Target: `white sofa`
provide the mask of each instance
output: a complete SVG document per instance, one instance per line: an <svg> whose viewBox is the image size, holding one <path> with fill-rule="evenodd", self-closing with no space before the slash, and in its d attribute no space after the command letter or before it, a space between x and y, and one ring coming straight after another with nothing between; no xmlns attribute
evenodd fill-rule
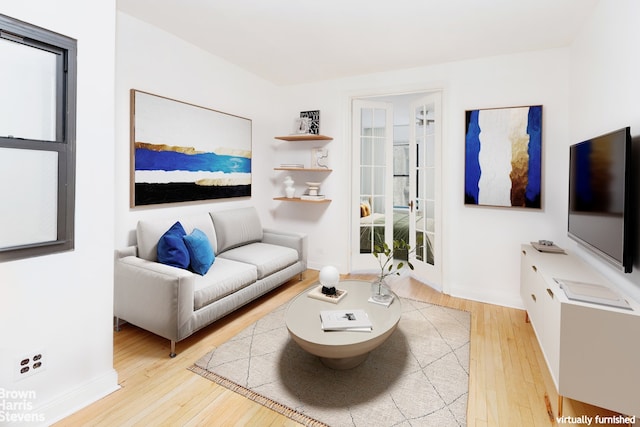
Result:
<svg viewBox="0 0 640 427"><path fill-rule="evenodd" d="M305 271L307 262L307 240L304 234L262 228L257 211L252 207L206 213L182 218L147 221L139 221L136 231L137 245L115 251L114 313L117 330L121 319L172 341L170 357L175 357L175 344L202 328L286 282ZM206 234L216 258L207 273L202 276L186 269L158 263L157 248L159 239L178 220L188 234L197 228Z"/></svg>

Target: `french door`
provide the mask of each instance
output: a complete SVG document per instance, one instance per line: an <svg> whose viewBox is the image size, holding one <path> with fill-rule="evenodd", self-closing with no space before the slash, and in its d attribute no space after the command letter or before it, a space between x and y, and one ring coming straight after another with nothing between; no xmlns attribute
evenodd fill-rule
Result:
<svg viewBox="0 0 640 427"><path fill-rule="evenodd" d="M393 241L402 239L415 249L407 255L414 266L413 277L441 290L442 277L441 198L440 158L442 133L441 128L441 93L432 93L424 96L414 96L408 107L403 103L397 110L400 117L394 118L394 103L366 99L354 100L352 106L352 147L353 157L352 240L351 271L372 271L379 267L372 253L374 245L381 245L384 241L391 246ZM403 124L394 126L394 120Z"/></svg>
<svg viewBox="0 0 640 427"><path fill-rule="evenodd" d="M376 259L372 254L374 245L380 245L393 239L392 217L393 213L392 180L392 166L389 161L393 155L393 108L391 103L366 100L354 100L352 106L352 144L354 164L352 171L352 182L354 193L352 208L352 244L351 271L370 270L378 267Z"/></svg>
<svg viewBox="0 0 640 427"><path fill-rule="evenodd" d="M441 174L440 165L442 132L441 119L441 93L433 93L413 102L410 109L415 120L410 128L409 170L410 175L409 190L410 197L409 206L409 244L416 250L409 254L409 258L415 268L412 276L438 289L442 289L442 254L441 209Z"/></svg>

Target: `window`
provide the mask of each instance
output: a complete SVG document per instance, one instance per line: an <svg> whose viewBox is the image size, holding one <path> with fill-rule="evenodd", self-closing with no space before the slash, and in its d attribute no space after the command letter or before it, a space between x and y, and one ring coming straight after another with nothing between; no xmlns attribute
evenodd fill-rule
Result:
<svg viewBox="0 0 640 427"><path fill-rule="evenodd" d="M74 246L75 164L76 82L76 63L77 41L67 37L0 14L0 56L3 62L0 74L0 91L2 98L0 111L0 262L72 250Z"/></svg>

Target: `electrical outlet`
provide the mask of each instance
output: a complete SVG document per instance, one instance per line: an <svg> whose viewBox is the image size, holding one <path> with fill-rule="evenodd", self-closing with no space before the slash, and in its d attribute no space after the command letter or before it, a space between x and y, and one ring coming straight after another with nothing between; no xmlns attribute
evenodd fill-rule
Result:
<svg viewBox="0 0 640 427"><path fill-rule="evenodd" d="M42 351L37 351L25 355L17 359L15 374L16 380L20 380L42 371L44 370L45 366L45 360Z"/></svg>

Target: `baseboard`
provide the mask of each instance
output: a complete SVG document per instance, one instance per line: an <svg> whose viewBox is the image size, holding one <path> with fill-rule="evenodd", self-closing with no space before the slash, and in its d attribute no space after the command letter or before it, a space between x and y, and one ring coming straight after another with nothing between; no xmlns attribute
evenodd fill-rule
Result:
<svg viewBox="0 0 640 427"><path fill-rule="evenodd" d="M323 264L315 262L308 261L307 264L307 268L313 270L317 270L317 271L321 270L323 266L331 265L329 264ZM340 263L338 264L333 264L334 268L335 266L341 274L345 274L348 273L346 266Z"/></svg>
<svg viewBox="0 0 640 427"><path fill-rule="evenodd" d="M453 286L450 289L450 295L459 298L471 300L489 304L504 306L509 308L524 309L524 305L519 294L511 294L507 295L494 292L487 292L480 289L477 291L470 291L468 288L460 289Z"/></svg>
<svg viewBox="0 0 640 427"><path fill-rule="evenodd" d="M40 414L45 421L44 425L50 425L67 417L119 389L117 372L113 369L103 375L88 382L54 399L39 407L33 409L33 414Z"/></svg>

